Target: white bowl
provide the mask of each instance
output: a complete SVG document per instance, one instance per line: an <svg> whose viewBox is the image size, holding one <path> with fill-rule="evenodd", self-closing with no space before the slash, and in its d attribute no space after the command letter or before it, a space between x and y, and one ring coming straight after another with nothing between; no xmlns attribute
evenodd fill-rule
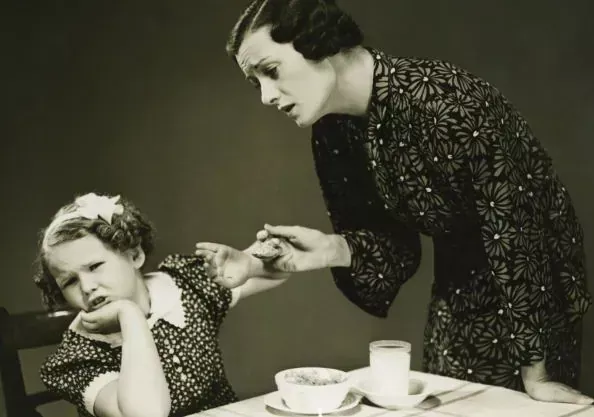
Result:
<svg viewBox="0 0 594 417"><path fill-rule="evenodd" d="M301 367L297 368L288 369L278 372L275 376L275 381L279 392L287 407L304 412L321 413L331 411L339 408L349 393L350 387L350 377L348 373L337 369L318 367Z"/></svg>
<svg viewBox="0 0 594 417"><path fill-rule="evenodd" d="M356 385L357 390L375 404L386 409L403 409L415 407L425 400L430 393L428 382L413 378L409 379L409 391L408 395L397 395L375 392L373 390L372 382L369 378L358 381Z"/></svg>

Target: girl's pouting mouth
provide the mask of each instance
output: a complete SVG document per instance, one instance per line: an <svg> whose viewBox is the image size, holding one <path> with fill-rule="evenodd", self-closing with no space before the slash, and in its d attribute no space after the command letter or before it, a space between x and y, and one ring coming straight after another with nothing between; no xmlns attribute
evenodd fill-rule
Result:
<svg viewBox="0 0 594 417"><path fill-rule="evenodd" d="M98 296L89 300L88 306L90 311L94 311L110 302L109 301L105 296Z"/></svg>

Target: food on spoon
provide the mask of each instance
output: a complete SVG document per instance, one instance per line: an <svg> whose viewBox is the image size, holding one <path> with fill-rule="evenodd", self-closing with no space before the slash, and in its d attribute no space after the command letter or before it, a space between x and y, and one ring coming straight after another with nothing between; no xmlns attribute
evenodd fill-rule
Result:
<svg viewBox="0 0 594 417"><path fill-rule="evenodd" d="M265 239L269 238L269 232L266 230L259 230L256 236L257 240L262 241L267 240Z"/></svg>
<svg viewBox="0 0 594 417"><path fill-rule="evenodd" d="M251 252L252 255L264 261L269 261L275 259L279 257L284 253L283 248L283 243L280 238L274 237L269 237L262 240L258 240L253 248Z"/></svg>

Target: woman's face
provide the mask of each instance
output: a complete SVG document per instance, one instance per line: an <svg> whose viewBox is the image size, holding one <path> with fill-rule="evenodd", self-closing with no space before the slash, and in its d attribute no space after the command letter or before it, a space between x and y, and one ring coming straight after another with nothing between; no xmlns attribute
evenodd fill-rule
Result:
<svg viewBox="0 0 594 417"><path fill-rule="evenodd" d="M268 27L263 27L255 31L247 34L236 55L237 62L248 80L261 91L262 104L274 106L294 120L298 126L305 127L310 126L323 116L329 112L328 103L336 82L336 72L328 59L324 59L318 62L305 59L300 53L296 51L291 43L278 44L271 39Z"/></svg>

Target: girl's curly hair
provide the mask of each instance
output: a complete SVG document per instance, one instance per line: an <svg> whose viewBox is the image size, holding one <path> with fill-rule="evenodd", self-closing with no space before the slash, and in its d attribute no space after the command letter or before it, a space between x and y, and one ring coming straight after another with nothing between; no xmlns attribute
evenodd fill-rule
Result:
<svg viewBox="0 0 594 417"><path fill-rule="evenodd" d="M66 302L57 284L48 267L48 254L46 249L59 244L75 240L89 235L93 235L114 250L121 252L141 246L147 257L152 251L154 246L155 230L153 226L145 216L128 200L120 198L118 202L123 208L122 214L113 213L111 224L100 218L96 219L90 219L83 217L66 218L64 222L59 222L48 230L48 226L40 232L39 249L36 265L36 272L34 276L34 282L41 291L43 304L49 311L55 311L67 307ZM54 215L52 222L57 218L76 211L78 207L75 201L64 206Z"/></svg>
<svg viewBox="0 0 594 417"><path fill-rule="evenodd" d="M232 57L236 56L241 45L247 34L269 25L271 38L278 43L285 43L292 42L294 48L307 59L317 61L336 54L341 51L360 45L363 41L363 33L353 19L336 5L335 0L252 0L239 17L229 36L226 47L227 53Z"/></svg>

